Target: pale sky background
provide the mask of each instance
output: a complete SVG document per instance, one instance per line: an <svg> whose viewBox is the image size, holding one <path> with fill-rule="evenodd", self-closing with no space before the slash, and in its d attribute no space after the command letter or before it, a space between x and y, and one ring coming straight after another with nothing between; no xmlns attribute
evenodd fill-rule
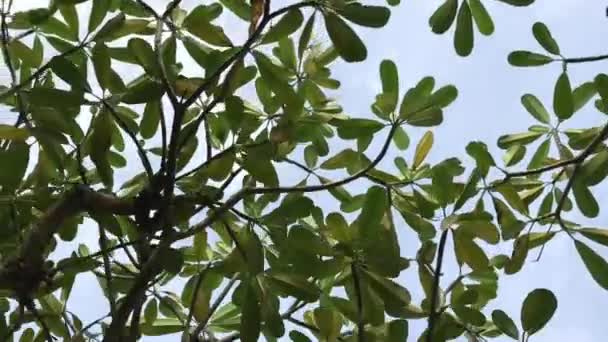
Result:
<svg viewBox="0 0 608 342"><path fill-rule="evenodd" d="M500 157L495 141L501 134L525 131L534 122L521 105L519 99L523 93L535 93L550 109L554 83L562 68L558 63L538 68L513 68L505 61L509 52L519 49L542 51L532 37L531 28L534 22L543 21L550 29L566 57L590 56L607 53L608 21L605 10L608 3L603 0L539 0L528 8L515 8L496 1L483 1L495 21L496 31L492 37L483 37L476 33L475 49L469 58L457 57L452 45L453 27L448 34L440 36L433 34L428 26L428 19L441 0L403 0L401 5L392 9L392 16L388 25L381 30L359 29L369 51L368 60L358 64L337 63L333 69L334 77L342 81L342 88L335 93L348 114L358 117L370 116L369 107L380 88L378 66L385 57L394 60L398 66L402 92L426 75L435 76L438 86L450 83L459 88L459 99L446 110L444 124L434 130L436 143L429 160L438 161L455 155L470 163L464 151L467 141L476 140L486 141L497 161ZM522 271L512 276L500 275L498 299L489 305L487 313L496 307L505 310L518 324L521 303L529 291L541 287L551 289L558 297L559 305L556 314L545 329L530 339L535 342L564 341L603 341L608 334L605 317L608 306L608 294L593 281L580 260L570 239L558 235L548 244L540 263L527 262ZM95 281L90 276L80 276L68 305L85 323L98 318L108 307ZM607 70L608 62L571 65L568 75L574 85L591 80L596 74ZM602 124L604 117L589 104L569 127L587 127ZM418 242L399 218L396 222L404 256L414 256ZM404 154L393 148L381 166L393 171L392 161L398 154L411 161L414 145L425 130L407 128L412 142L410 149ZM416 269L412 266L398 280L411 291L416 301L421 298ZM240 43L245 34L243 25L232 25L235 21L227 17L227 33ZM453 278L454 265L452 244L447 244L447 271L443 283L449 283ZM78 235L77 241L97 245L96 228L86 225L91 228ZM426 323L410 321L410 341L415 341ZM605 183L593 189L600 204L608 199L608 192ZM47 3L41 0L16 1L20 8L32 8ZM135 169L121 170L118 177L125 179L141 166L137 160L128 164ZM606 228L608 213L604 211L590 225ZM287 172L280 174L285 184L293 184L301 175ZM328 202L326 196L310 195L323 206L335 207L335 202ZM386 132L382 133L367 152L372 156ZM121 75L134 75L140 71L121 67ZM59 253L69 251L77 244L69 243L61 247ZM365 191L363 182L352 188L355 194ZM510 243L502 245L499 252L510 254ZM183 7L190 8L201 1L186 0ZM601 246L589 244L597 251L606 256ZM145 338L146 341L174 340L167 338ZM332 146L332 154L342 149ZM579 215L567 218L583 220ZM149 3L159 4L165 2L156 0ZM494 341L507 341L511 339L499 338ZM284 2L275 0L275 7Z"/></svg>

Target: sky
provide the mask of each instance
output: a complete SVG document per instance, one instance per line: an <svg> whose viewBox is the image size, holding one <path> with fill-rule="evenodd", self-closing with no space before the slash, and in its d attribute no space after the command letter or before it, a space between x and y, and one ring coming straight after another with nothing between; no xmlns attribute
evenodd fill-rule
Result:
<svg viewBox="0 0 608 342"><path fill-rule="evenodd" d="M357 29L368 47L369 55L365 62L353 64L338 62L332 70L336 78L342 81L342 88L333 94L344 107L346 112L355 117L369 117L369 108L380 88L378 66L383 59L392 59L398 66L402 92L425 76L434 76L438 85L453 84L459 88L459 99L446 110L444 123L435 130L435 146L429 158L433 163L455 155L466 160L465 147L470 140L486 141L495 157L501 156L494 141L502 134L526 131L534 122L521 105L519 98L525 93L533 93L550 108L554 83L562 69L558 63L538 68L512 68L505 59L509 52L520 49L542 51L532 37L531 27L537 20L547 24L566 57L588 56L608 53L605 41L608 34L605 0L539 0L528 8L515 8L496 1L483 1L494 20L497 31L490 37L475 36L475 48L468 58L457 57L452 45L452 28L448 34L439 36L432 33L428 26L428 19L441 0L403 0L400 6L392 8L392 15L388 25L382 29ZM556 314L547 327L530 339L535 342L564 341L602 341L608 334L605 318L608 296L590 277L577 254L571 241L566 236L558 236L548 244L540 261L527 263L522 271L512 276L501 275L498 298L487 309L501 308L518 323L521 304L527 293L536 288L548 288L556 294L559 304ZM107 305L93 279L80 277L69 306L85 321L96 319ZM573 85L588 81L608 68L608 62L570 66L569 75ZM568 127L587 127L602 124L604 117L588 105ZM397 219L397 227L404 256L413 255L416 251L412 233ZM408 269L398 280L413 293L415 298L421 298L416 272ZM227 32L237 43L245 37L245 25L233 25L234 19L226 17ZM399 155L411 161L413 150L412 146L405 154L393 148L381 166L393 171L392 160ZM79 235L78 241L96 245L96 228L87 224L86 231ZM301 175L290 170L280 174L283 184L295 184ZM605 183L593 189L600 204L608 199L608 190ZM455 267L452 254L448 253L445 283L451 281ZM602 212L590 225L604 228L607 224L608 212ZM413 146L426 130L422 129L407 129ZM16 1L23 8L31 8L47 3L42 0ZM411 324L411 342L420 333L424 323ZM134 167L118 172L119 177L126 179L140 164L130 163ZM137 71L121 66L121 75L136 75ZM71 250L76 244L68 243L61 247L59 253ZM317 199L321 205L333 205L326 196ZM190 8L201 2L184 0L184 7ZM510 254L510 244L505 244L499 252ZM376 141L368 151L371 156L379 145ZM579 214L566 217L586 222ZM357 183L354 188L362 192L363 183ZM332 153L340 152L340 146L332 146ZM157 5L163 2L156 0L149 2ZM606 252L592 246L606 257ZM144 341L159 341L163 339L148 339ZM508 341L500 338L495 341Z"/></svg>

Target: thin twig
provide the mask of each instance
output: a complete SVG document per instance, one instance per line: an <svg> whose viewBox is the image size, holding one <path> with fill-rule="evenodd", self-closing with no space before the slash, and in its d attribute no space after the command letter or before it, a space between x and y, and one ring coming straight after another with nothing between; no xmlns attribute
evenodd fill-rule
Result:
<svg viewBox="0 0 608 342"><path fill-rule="evenodd" d="M210 262L203 270L203 271L198 274L196 282L194 287L192 299L189 307L189 311L185 325L185 327L188 331L189 332L191 322L193 317L194 307L198 298L198 294L200 287L202 284L203 280L211 265Z"/></svg>
<svg viewBox="0 0 608 342"><path fill-rule="evenodd" d="M25 304L26 308L29 310L40 325L46 336L47 342L54 342L54 339L48 326L44 320L43 319L32 300L27 300Z"/></svg>
<svg viewBox="0 0 608 342"><path fill-rule="evenodd" d="M600 55L596 56L583 57L571 58L564 58L562 61L566 63L582 63L600 61L608 59L608 55Z"/></svg>
<svg viewBox="0 0 608 342"><path fill-rule="evenodd" d="M272 187L252 188L244 187L233 195L221 206L205 219L192 227L187 231L176 233L175 239L180 240L189 237L204 229L239 202L243 198L249 195L269 193L274 193L279 194L283 193L314 192L321 191L330 189L350 183L364 176L377 165L380 163L388 151L392 138L396 131L398 125L393 125L381 150L374 160L366 167L362 169L350 176L336 181L318 185L282 187Z"/></svg>
<svg viewBox="0 0 608 342"><path fill-rule="evenodd" d="M143 147L137 138L135 134L131 131L127 125L117 112L114 107L103 98L98 98L104 106L110 113L118 125L130 138L135 145L137 149L139 156L148 177L148 179L152 179L154 173L149 159Z"/></svg>
<svg viewBox="0 0 608 342"><path fill-rule="evenodd" d="M104 271L106 275L106 284L108 291L108 299L110 307L110 313L114 314L116 307L116 300L113 286L111 266L110 258L108 252L101 254L103 261ZM107 235L103 227L99 224L99 245L103 251L108 251L107 242L108 240Z"/></svg>
<svg viewBox="0 0 608 342"><path fill-rule="evenodd" d="M194 340L205 328L208 322L211 317L219 307L232 288L236 283L238 279L238 272L232 276L232 277L229 283L224 287L222 291L212 305L209 310L204 320L202 320L193 332L191 341L195 342L197 340Z"/></svg>
<svg viewBox="0 0 608 342"><path fill-rule="evenodd" d="M162 49L162 36L163 22L162 18L158 18L157 23L156 32L154 40L156 61L158 65L160 72L160 78L166 91L170 101L174 109L177 109L179 106L179 102L176 95L174 90L169 80L165 64L164 63Z"/></svg>

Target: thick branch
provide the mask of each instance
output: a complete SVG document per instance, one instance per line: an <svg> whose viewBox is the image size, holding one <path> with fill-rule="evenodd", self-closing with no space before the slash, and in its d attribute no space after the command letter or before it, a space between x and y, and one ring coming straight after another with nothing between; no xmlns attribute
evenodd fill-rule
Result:
<svg viewBox="0 0 608 342"><path fill-rule="evenodd" d="M19 250L15 256L2 263L0 270L0 287L9 288L20 291L34 289L14 288L20 285L19 279L27 275L21 273L25 267L32 272L38 272L44 260L44 254L53 236L59 229L64 221L84 211L91 211L97 213L109 213L121 215L129 215L133 213L135 208L132 199L123 199L94 191L85 186L77 186L67 193L51 207L45 213L36 224L31 227L29 234L23 242ZM20 284L34 286L39 284Z"/></svg>

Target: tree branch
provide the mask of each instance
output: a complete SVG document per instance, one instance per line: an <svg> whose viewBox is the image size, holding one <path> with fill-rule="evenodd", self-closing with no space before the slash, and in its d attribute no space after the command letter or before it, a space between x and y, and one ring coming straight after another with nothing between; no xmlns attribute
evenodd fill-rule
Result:
<svg viewBox="0 0 608 342"><path fill-rule="evenodd" d="M234 274L229 283L224 287L219 295L210 308L204 320L200 322L198 326L195 329L191 337L191 342L198 342L197 337L205 328L209 320L221 304L232 288L236 283L238 279L238 273Z"/></svg>
<svg viewBox="0 0 608 342"><path fill-rule="evenodd" d="M84 185L77 185L47 210L45 214L31 228L28 235L15 256L3 262L0 268L0 288L10 288L18 292L30 291L39 285L26 281L25 285L20 282L25 280L30 272L38 273L44 261L43 256L53 236L59 229L65 220L84 211L89 211L99 213L109 213L121 215L130 215L135 211L133 199L123 199L94 191Z"/></svg>
<svg viewBox="0 0 608 342"><path fill-rule="evenodd" d="M101 250L107 252L102 252L102 257L103 261L104 271L106 275L106 281L108 292L108 299L110 307L110 313L114 314L116 307L116 301L115 294L113 290L112 273L111 269L111 265L107 244L107 235L103 227L99 224L99 243Z"/></svg>
<svg viewBox="0 0 608 342"><path fill-rule="evenodd" d="M215 210L205 219L188 230L176 234L176 241L189 237L206 228L218 218L235 205L243 198L249 195L269 193L275 193L280 194L284 193L305 192L316 192L330 189L350 183L366 175L371 170L380 163L388 151L394 134L399 126L396 123L391 129L381 150L374 160L366 167L354 174L340 180L324 184L304 186L281 187L243 188L230 197L224 204Z"/></svg>
<svg viewBox="0 0 608 342"><path fill-rule="evenodd" d="M568 63L584 63L591 62L600 61L608 59L608 55L599 55L597 56L582 57L572 58L565 58L564 57L563 62Z"/></svg>
<svg viewBox="0 0 608 342"><path fill-rule="evenodd" d="M360 279L356 268L357 268L355 264L351 264L351 270L355 291L357 310L358 319L357 324L358 342L365 342L365 324L363 320L363 307L362 292L361 288Z"/></svg>
<svg viewBox="0 0 608 342"><path fill-rule="evenodd" d="M565 167L574 164L578 164L584 162L587 157L592 154L595 150L608 136L608 123L602 127L602 129L600 132L586 148L577 155L575 157L565 160L546 166L530 170L508 173L507 172L505 178L498 183L503 183L511 178L522 177L539 174L559 168Z"/></svg>
<svg viewBox="0 0 608 342"><path fill-rule="evenodd" d="M108 103L106 99L100 98L99 99L104 106L111 114L114 119L117 123L120 128L128 135L135 145L137 149L139 156L148 177L151 180L154 174L151 164L143 147L138 140L135 134L129 128L126 124L118 114L112 105Z"/></svg>
<svg viewBox="0 0 608 342"><path fill-rule="evenodd" d="M10 55L8 49L9 39L9 35L8 26L6 22L6 16L9 14L3 12L1 14L1 21L0 26L2 42L2 52L4 60L9 72L11 79L11 87L16 87L17 83L17 78L15 69ZM29 123L27 117L25 110L23 99L19 90L16 92L17 100L17 105L19 113L19 116L15 126L19 126L23 122Z"/></svg>
<svg viewBox="0 0 608 342"><path fill-rule="evenodd" d="M38 69L33 73L24 81L0 93L0 102L9 97L20 91L29 84L33 81L37 79L45 72L50 68L51 64L51 60ZM80 50L89 44L89 41L85 41L80 44L73 47L58 55L60 57L67 57L72 54Z"/></svg>
<svg viewBox="0 0 608 342"><path fill-rule="evenodd" d="M161 81L166 89L169 98L173 108L177 110L180 105L174 90L169 80L163 58L162 49L162 40L163 18L158 18L157 23L156 32L154 40L155 48L155 55L158 66L160 71Z"/></svg>
<svg viewBox="0 0 608 342"><path fill-rule="evenodd" d="M259 37L267 25L272 19L281 15L293 9L308 7L314 7L319 5L317 1L307 1L291 5L280 9L272 13L266 13L263 18L258 27L255 31L244 44L241 49L224 62L206 81L202 83L184 103L184 107L188 108L214 83L217 78L235 62L244 57L254 43Z"/></svg>
<svg viewBox="0 0 608 342"><path fill-rule="evenodd" d="M433 284L431 296L430 311L429 315L427 331L426 340L428 342L432 342L437 314L436 309L437 305L437 301L439 294L440 280L442 269L443 260L445 249L446 242L449 229L445 229L442 233L439 244L438 248L438 252L437 263L434 274Z"/></svg>

